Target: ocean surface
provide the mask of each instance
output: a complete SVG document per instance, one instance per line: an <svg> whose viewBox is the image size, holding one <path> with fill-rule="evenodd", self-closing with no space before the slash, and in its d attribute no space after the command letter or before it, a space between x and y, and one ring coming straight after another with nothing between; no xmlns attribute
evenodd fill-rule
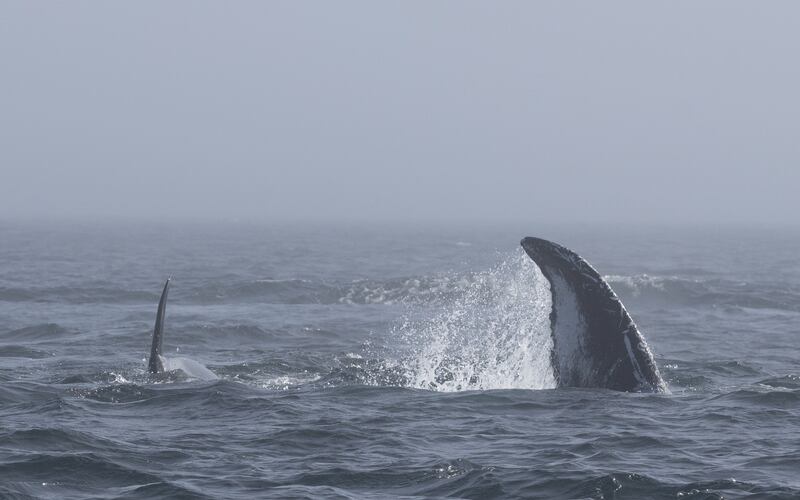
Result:
<svg viewBox="0 0 800 500"><path fill-rule="evenodd" d="M800 498L800 232L766 228L631 228L523 225L506 227L288 224L1 223L0 228L0 498L622 498L637 499ZM549 361L549 287L518 244L527 235L548 238L568 246L590 261L621 297L651 347L671 393L635 394L593 389L556 389ZM169 275L174 275L166 317L165 354L174 368L200 362L217 377L192 378L179 370L152 377L145 369L160 290Z"/></svg>

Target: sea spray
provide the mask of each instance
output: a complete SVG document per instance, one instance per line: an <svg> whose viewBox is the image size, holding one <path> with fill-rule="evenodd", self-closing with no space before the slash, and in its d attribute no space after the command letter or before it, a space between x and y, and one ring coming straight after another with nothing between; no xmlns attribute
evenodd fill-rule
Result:
<svg viewBox="0 0 800 500"><path fill-rule="evenodd" d="M405 377L410 387L440 391L507 389L542 389L555 387L555 380L550 359L552 348L549 319L552 301L548 283L534 263L519 251L487 271L474 274L459 292L429 316L421 319L408 318L396 330L412 352L405 362Z"/></svg>

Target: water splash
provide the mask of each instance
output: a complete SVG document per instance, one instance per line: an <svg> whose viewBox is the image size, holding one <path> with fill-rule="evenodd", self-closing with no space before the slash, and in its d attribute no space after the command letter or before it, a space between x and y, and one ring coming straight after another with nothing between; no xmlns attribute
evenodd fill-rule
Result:
<svg viewBox="0 0 800 500"><path fill-rule="evenodd" d="M426 319L405 321L396 331L412 349L412 355L406 362L406 378L410 387L441 391L481 390L518 388L529 389L553 388L556 384L550 358L553 345L550 331L549 316L552 301L548 283L538 268L521 250L488 271L475 274L459 294L452 298L443 309Z"/></svg>
<svg viewBox="0 0 800 500"><path fill-rule="evenodd" d="M183 357L169 357L161 356L161 358L165 371L168 372L179 370L186 374L188 377L200 380L217 380L218 376L202 364L194 360Z"/></svg>

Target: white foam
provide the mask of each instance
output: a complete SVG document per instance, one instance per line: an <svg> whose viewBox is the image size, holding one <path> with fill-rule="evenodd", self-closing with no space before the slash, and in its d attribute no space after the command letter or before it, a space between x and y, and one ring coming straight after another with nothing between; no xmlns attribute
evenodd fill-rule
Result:
<svg viewBox="0 0 800 500"><path fill-rule="evenodd" d="M606 275L602 278L610 284L620 285L628 289L632 296L637 297L649 290L656 290L662 292L666 291L665 285L671 282L684 282L688 283L697 282L696 280L692 280L682 279L676 276L654 276L646 274L628 275Z"/></svg>
<svg viewBox="0 0 800 500"><path fill-rule="evenodd" d="M405 367L408 384L413 387L441 391L481 390L518 388L529 389L553 388L556 384L550 359L553 344L550 332L549 316L552 301L547 281L532 261L520 250L514 255L488 271L477 274L440 312L426 320L407 320L397 331L411 347L413 354Z"/></svg>
<svg viewBox="0 0 800 500"><path fill-rule="evenodd" d="M201 380L215 380L219 377L202 364L189 358L177 357L167 357L161 356L161 360L165 371L181 370L189 377Z"/></svg>
<svg viewBox="0 0 800 500"><path fill-rule="evenodd" d="M114 379L112 382L118 384L125 384L130 383L130 381L122 375L112 372L109 374L112 375Z"/></svg>
<svg viewBox="0 0 800 500"><path fill-rule="evenodd" d="M284 390L288 390L305 384L314 382L322 378L319 374L304 372L292 375L283 375L262 380L259 384L263 389Z"/></svg>

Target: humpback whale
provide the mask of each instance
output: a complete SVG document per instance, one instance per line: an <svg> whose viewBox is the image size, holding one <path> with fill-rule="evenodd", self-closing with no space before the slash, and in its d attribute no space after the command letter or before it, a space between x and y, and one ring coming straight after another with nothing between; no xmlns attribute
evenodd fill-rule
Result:
<svg viewBox="0 0 800 500"><path fill-rule="evenodd" d="M560 245L540 238L526 237L521 242L523 249L536 264L550 284L552 303L550 318L553 347L551 359L557 382L559 387L587 387L604 388L621 391L663 392L668 389L660 375L652 354L646 342L620 300L610 286L590 264L576 253Z"/></svg>
<svg viewBox="0 0 800 500"><path fill-rule="evenodd" d="M166 281L160 298L157 311L148 364L148 371L153 374L158 374L177 370L181 370L190 377L205 380L211 380L219 378L216 375L203 365L193 360L186 358L166 358L162 353L166 307L169 289L172 279L171 275Z"/></svg>

